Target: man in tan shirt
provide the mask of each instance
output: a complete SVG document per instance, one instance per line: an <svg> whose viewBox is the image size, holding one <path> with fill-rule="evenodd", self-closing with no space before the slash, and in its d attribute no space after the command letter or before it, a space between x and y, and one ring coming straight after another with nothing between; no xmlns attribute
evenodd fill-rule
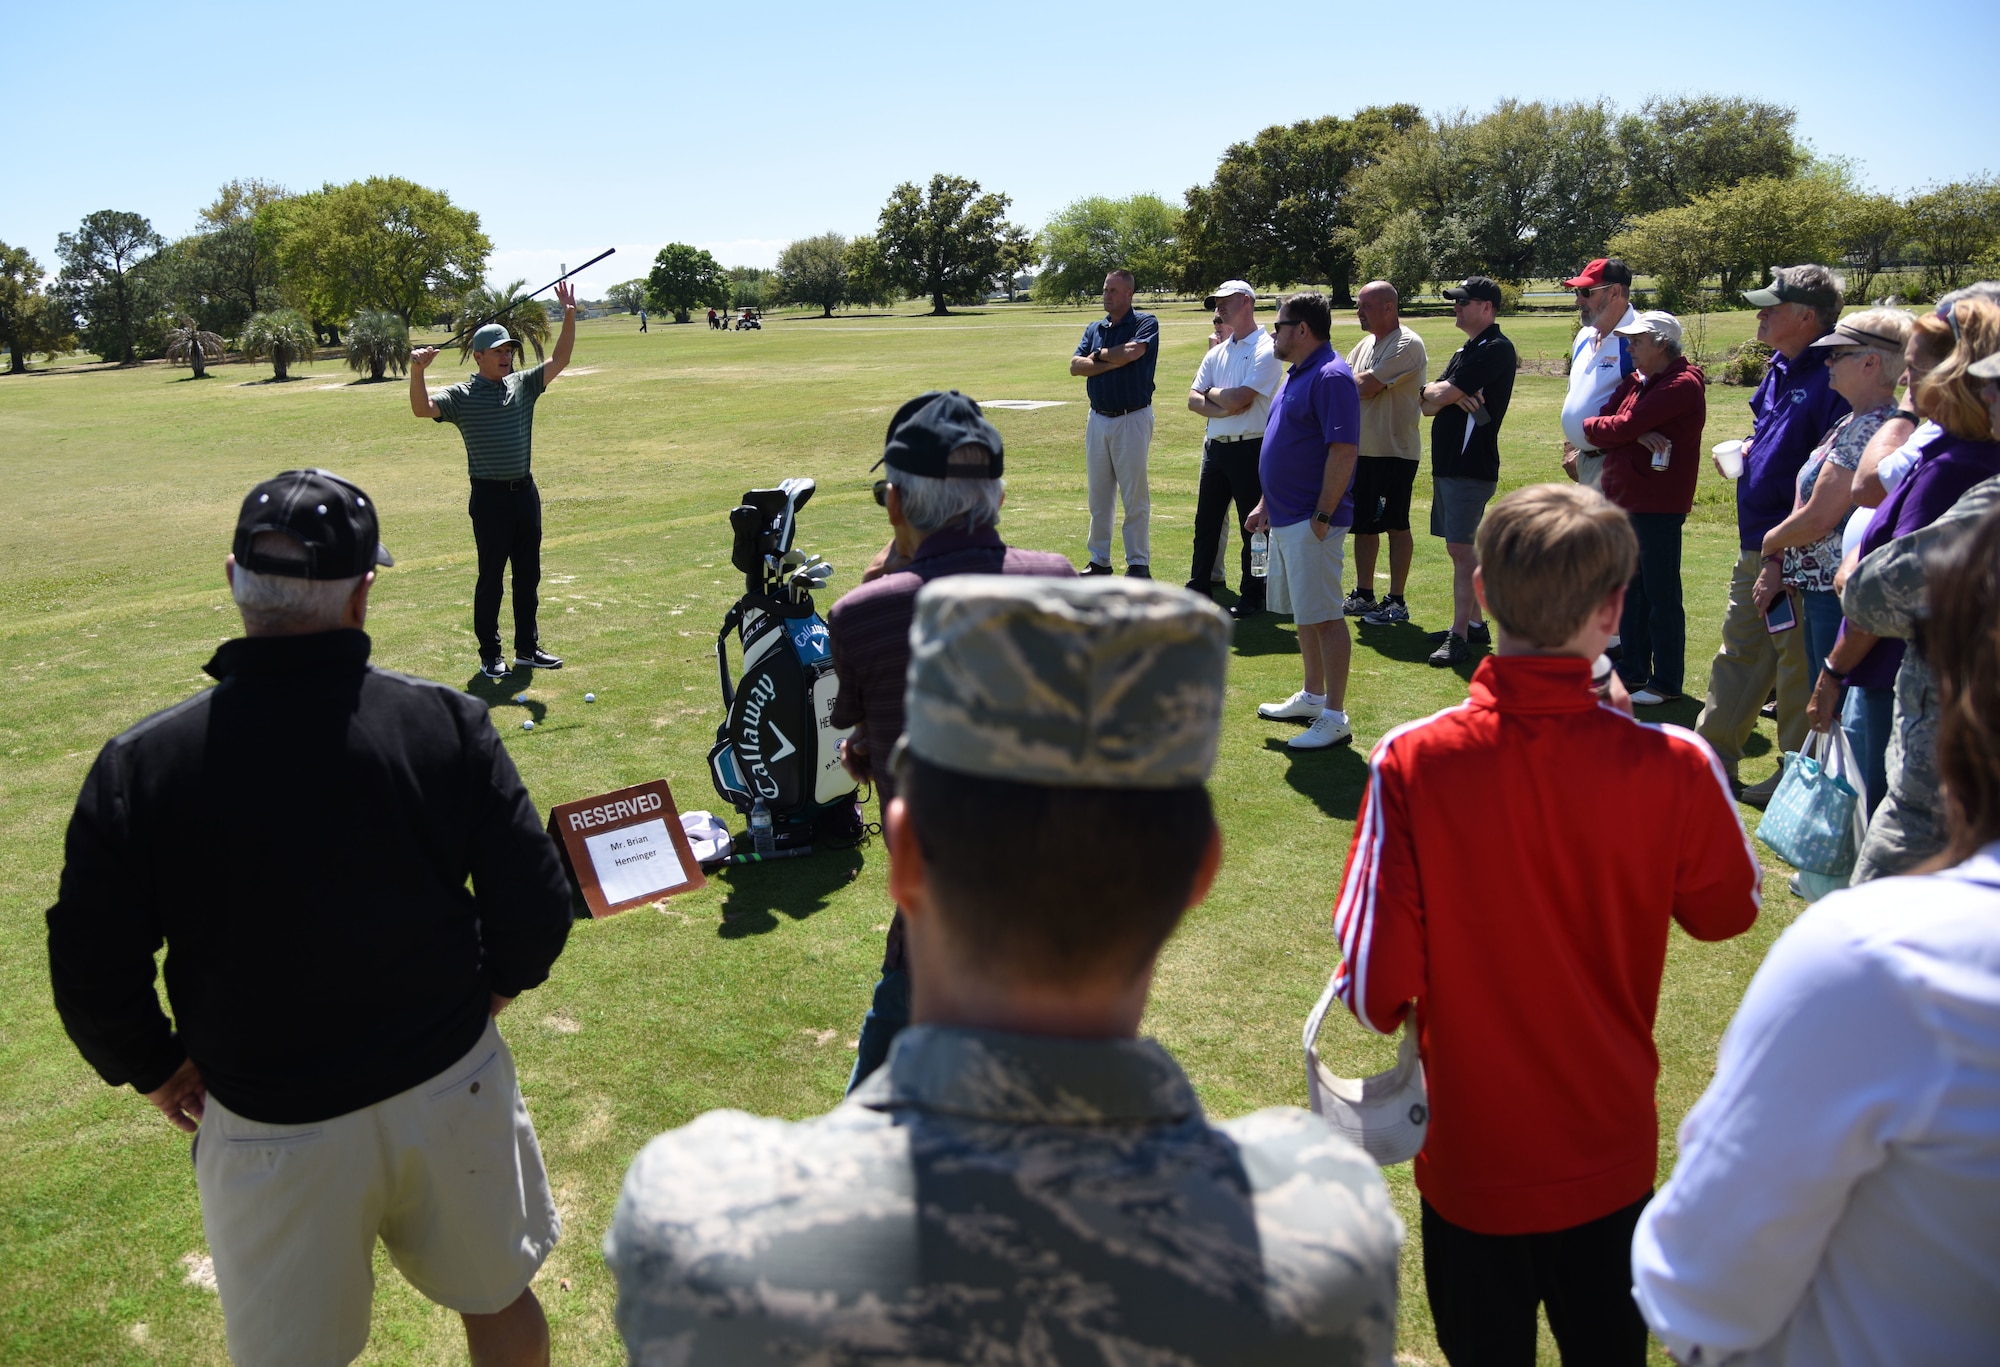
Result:
<svg viewBox="0 0 2000 1367"><path fill-rule="evenodd" d="M1364 286L1357 297L1357 314L1365 332L1347 358L1361 395L1361 441L1353 488L1355 586L1343 605L1345 613L1377 626L1409 621L1404 595L1413 556L1413 541L1409 518L1413 485L1422 450L1420 403L1427 372L1427 355L1421 338L1400 322L1398 293L1390 283L1378 280ZM1390 591L1379 604L1374 596L1375 570L1381 534L1388 535L1390 551Z"/></svg>

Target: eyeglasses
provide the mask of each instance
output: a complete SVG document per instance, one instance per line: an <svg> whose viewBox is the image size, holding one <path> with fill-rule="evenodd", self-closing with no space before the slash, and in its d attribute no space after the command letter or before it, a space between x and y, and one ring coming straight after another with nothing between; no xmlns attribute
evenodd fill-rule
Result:
<svg viewBox="0 0 2000 1367"><path fill-rule="evenodd" d="M873 497L878 506L886 508L887 494L892 482L885 477L874 481L872 487Z"/></svg>
<svg viewBox="0 0 2000 1367"><path fill-rule="evenodd" d="M1841 361L1862 358L1867 354L1868 348L1836 348L1831 350L1828 359L1828 365Z"/></svg>

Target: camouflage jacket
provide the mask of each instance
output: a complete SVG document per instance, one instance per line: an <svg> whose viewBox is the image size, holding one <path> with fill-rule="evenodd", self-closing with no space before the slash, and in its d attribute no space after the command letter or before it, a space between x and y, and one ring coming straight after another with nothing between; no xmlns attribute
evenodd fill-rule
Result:
<svg viewBox="0 0 2000 1367"><path fill-rule="evenodd" d="M1925 559L1932 550L1968 532L1974 523L2000 502L2000 477L1975 485L1932 525L1891 541L1860 561L1849 577L1842 594L1843 613L1855 627L1878 636L1908 639L1926 611ZM1888 797L1896 803L1900 822L1921 827L1920 838L1935 826L1936 844L1942 846L1942 816L1934 748L1939 711L1932 674L1916 651L1906 651L1896 677L1895 721L1888 756Z"/></svg>
<svg viewBox="0 0 2000 1367"><path fill-rule="evenodd" d="M1280 1107L1210 1126L1181 1068L1153 1041L1073 1041L919 1025L900 1035L887 1063L831 1114L796 1123L719 1110L653 1140L630 1167L604 1251L619 1286L616 1320L635 1364L1018 1364L1391 1364L1396 1322L1397 1257L1403 1230L1375 1164L1306 1111Z"/></svg>

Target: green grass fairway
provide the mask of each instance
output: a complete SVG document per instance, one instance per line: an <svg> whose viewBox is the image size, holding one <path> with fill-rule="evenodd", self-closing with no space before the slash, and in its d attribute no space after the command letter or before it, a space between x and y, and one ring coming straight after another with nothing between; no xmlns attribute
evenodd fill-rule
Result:
<svg viewBox="0 0 2000 1367"><path fill-rule="evenodd" d="M377 663L470 688L477 664L469 622L474 563L463 450L455 430L411 418L404 383L360 384L339 364L322 361L272 385L268 366L219 365L205 382L163 365L0 378L0 468L13 510L0 528L0 637L14 703L0 717L0 1047L0 1360L37 1364L226 1362L220 1304L186 1275L205 1248L187 1142L138 1096L104 1087L67 1041L49 1001L42 913L55 894L66 820L86 767L107 737L209 683L201 665L240 626L221 577L237 504L248 485L285 467L322 464L358 481L377 499L397 566L382 573L369 620ZM920 389L955 386L981 399L1063 400L1063 407L990 413L1008 443L1007 539L1084 558L1083 385L1066 370L1088 312L1018 306L931 317L774 318L760 334L604 318L583 324L573 363L538 410L536 468L546 501L542 636L570 667L481 693L540 806L664 776L684 809L717 807L704 763L720 714L712 641L741 578L729 567L727 511L747 488L802 474L819 480L798 543L833 560L842 592L888 533L868 489L888 414ZM648 1137L716 1106L801 1117L840 1099L890 911L881 844L718 876L705 891L576 928L551 980L504 1015L567 1228L537 1284L563 1364L622 1362L599 1245L627 1163ZM1468 673L1429 669L1425 629L1449 625L1449 573L1441 544L1420 533L1408 628L1360 628L1348 705L1357 733L1354 748L1294 757L1253 707L1299 686L1295 633L1268 616L1238 631L1221 759L1212 786L1227 845L1221 880L1166 950L1146 1027L1183 1061L1214 1117L1306 1100L1298 1034L1336 958L1329 922L1371 744L1393 725L1460 700ZM1773 876L1757 929L1721 946L1674 937L1661 1013L1663 1177L1676 1124L1709 1078L1717 1039L1771 940L1800 908ZM1199 305L1164 304L1153 476L1155 570L1172 583L1186 573L1202 427L1183 402L1210 325ZM1703 691L1735 548L1731 490L1707 470L1685 545L1691 694ZM382 1258L369 1364L464 1361L457 1318L420 1299ZM1502 439L1506 487L1558 478L1560 379L1524 373ZM1424 1303L1409 1168L1388 1175L1411 1231L1402 1294L1403 1361L1440 1363ZM1350 1076L1385 1066L1393 1052L1342 1015L1329 1020L1321 1047ZM1502 320L1526 357L1564 357L1575 323L1569 314ZM1709 442L1747 430L1746 390L1714 387ZM1420 320L1436 374L1460 337L1444 319ZM1579 791L1574 832L1645 813L1605 813ZM1750 314L1714 318L1710 345L1749 335ZM243 802L279 801L291 779L275 756L268 787ZM1744 773L1759 778L1772 766L1767 723ZM464 376L449 357L432 368L433 385ZM1347 313L1334 331L1343 352L1360 333Z"/></svg>

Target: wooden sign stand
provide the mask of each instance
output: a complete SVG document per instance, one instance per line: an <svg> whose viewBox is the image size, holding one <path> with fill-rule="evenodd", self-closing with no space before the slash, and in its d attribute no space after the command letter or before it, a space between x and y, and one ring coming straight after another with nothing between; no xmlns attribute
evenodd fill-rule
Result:
<svg viewBox="0 0 2000 1367"><path fill-rule="evenodd" d="M705 887L706 879L691 849L666 781L655 781L555 806L547 828L556 841L566 870L592 917L601 918L672 895Z"/></svg>

